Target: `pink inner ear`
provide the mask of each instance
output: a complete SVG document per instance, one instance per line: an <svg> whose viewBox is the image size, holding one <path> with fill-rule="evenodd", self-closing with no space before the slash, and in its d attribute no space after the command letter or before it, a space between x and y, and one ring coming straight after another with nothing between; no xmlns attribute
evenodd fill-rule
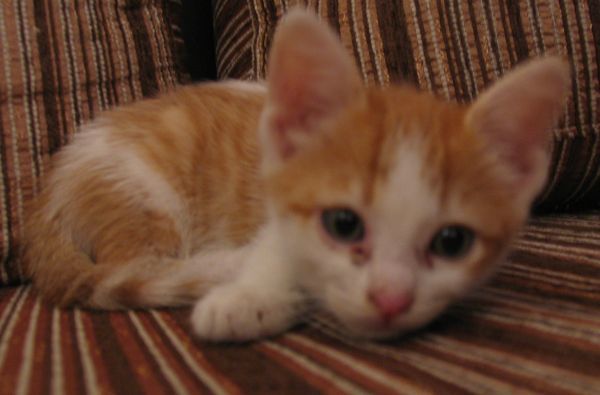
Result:
<svg viewBox="0 0 600 395"><path fill-rule="evenodd" d="M483 126L491 141L497 149L500 154L514 169L520 179L525 179L534 171L535 159L532 154L538 150L544 150L548 143L549 137L549 130L544 129L527 119L531 115L512 113L514 114L497 114L497 118L491 117L488 119L489 127ZM540 112L530 109L532 115Z"/></svg>
<svg viewBox="0 0 600 395"><path fill-rule="evenodd" d="M321 49L302 48L302 53L291 51L286 55L289 59L282 60L282 64L277 64L277 57L274 56L272 71L269 78L269 99L276 111L278 119L277 124L284 129L301 128L311 128L311 122L320 120L335 112L352 100L358 89L354 75L345 70L340 59L326 57L321 53ZM296 60L292 65L290 59ZM345 52L339 55L346 57Z"/></svg>
<svg viewBox="0 0 600 395"><path fill-rule="evenodd" d="M524 188L534 190L542 186L536 185L546 172L546 161L540 160L546 151L551 136L550 131L565 101L569 87L569 78L568 68L564 62L555 58L548 58L527 63L504 77L481 95L473 105L467 116L467 121L475 131L484 135L488 141L490 149L496 151L504 163L505 167L511 171L520 187L532 182L531 188Z"/></svg>
<svg viewBox="0 0 600 395"><path fill-rule="evenodd" d="M268 80L269 91L268 100L270 119L268 126L272 128L272 137L275 141L274 145L279 151L279 157L287 158L299 149L299 141L305 141L315 129L315 124L336 112L350 101L354 99L361 86L360 79L354 64L337 37L327 26L311 14L296 10L284 17L276 32L270 56ZM304 135L292 136L299 133Z"/></svg>

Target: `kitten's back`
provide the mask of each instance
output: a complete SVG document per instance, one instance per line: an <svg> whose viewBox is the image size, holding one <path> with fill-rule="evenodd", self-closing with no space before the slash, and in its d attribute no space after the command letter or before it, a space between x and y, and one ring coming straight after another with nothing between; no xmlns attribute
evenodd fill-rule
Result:
<svg viewBox="0 0 600 395"><path fill-rule="evenodd" d="M102 308L143 305L173 305L196 299L204 286L188 279L172 296L145 298L143 292L155 276L168 277L200 245L224 239L235 245L247 241L262 219L262 204L256 177L259 161L256 138L258 119L264 100L264 90L259 84L224 82L187 87L161 98L144 101L106 113L76 136L73 142L53 158L53 168L44 191L35 201L27 224L23 258L24 271L48 300L65 305L75 303Z"/></svg>

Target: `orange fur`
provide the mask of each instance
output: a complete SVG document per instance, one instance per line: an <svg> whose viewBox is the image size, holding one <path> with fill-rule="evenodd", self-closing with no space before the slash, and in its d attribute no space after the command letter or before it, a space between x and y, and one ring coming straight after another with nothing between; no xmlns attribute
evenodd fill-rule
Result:
<svg viewBox="0 0 600 395"><path fill-rule="evenodd" d="M121 192L112 190L110 181L103 179L104 168L95 168L91 162L69 173L67 179L77 181L69 199L63 202L53 218L47 218L49 195L60 189L62 180L50 178L50 184L34 204L27 224L23 256L24 272L31 278L41 294L51 301L65 305L76 303L88 304L91 290L110 270L106 266L126 264L140 257L154 257L183 258L186 252L181 249L186 242L192 251L217 239L232 245L239 245L247 241L263 220L260 185L256 178L259 158L255 138L255 131L264 95L234 92L217 85L182 88L178 93L128 106L103 115L97 123L107 126L108 137L116 146L130 147L167 181L182 198L189 212L184 229L177 229L172 218L158 211L136 205ZM53 159L54 172L60 172L74 156L60 153ZM145 304L131 296L118 301L123 306ZM124 290L131 287L130 282L123 285ZM120 291L124 296L136 293ZM64 224L67 218L72 219L72 223ZM73 242L74 248L67 247Z"/></svg>

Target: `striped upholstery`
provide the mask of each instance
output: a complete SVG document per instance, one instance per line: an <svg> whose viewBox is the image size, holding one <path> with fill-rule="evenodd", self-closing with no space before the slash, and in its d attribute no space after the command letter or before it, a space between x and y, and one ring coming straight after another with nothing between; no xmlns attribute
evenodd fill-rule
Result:
<svg viewBox="0 0 600 395"><path fill-rule="evenodd" d="M173 88L182 78L183 74L179 69L179 42L175 36L180 5L176 0L104 0L100 1L84 0L1 0L0 5L0 258L0 285L12 282L17 278L15 271L8 267L14 260L27 203L39 191L40 183L47 171L49 155L70 139L79 124L93 117L101 110Z"/></svg>
<svg viewBox="0 0 600 395"><path fill-rule="evenodd" d="M198 342L190 337L186 311L162 311L107 313L56 310L40 304L28 287L0 289L0 393L35 394L49 391L54 394L112 393L117 394L209 393L224 394L269 394L304 395L313 393L354 394L484 393L489 394L598 394L600 385L600 213L583 215L554 215L535 219L516 243L516 251L490 284L451 310L424 332L386 344L353 342L340 337L330 330L316 326L300 328L275 339L244 345L215 345Z"/></svg>
<svg viewBox="0 0 600 395"><path fill-rule="evenodd" d="M579 215L557 214L536 218L517 241L510 260L485 288L451 309L425 331L388 343L367 343L348 340L317 322L270 340L243 345L212 345L191 338L186 310L162 310L119 312L93 312L55 309L40 303L29 286L0 288L0 394L199 394L307 394L316 393L383 394L456 393L595 394L600 386L600 212ZM70 139L77 125L106 108L170 89L185 78L178 65L178 11L181 4L178 0L3 0L0 4L0 191L1 257L5 264L16 249L25 203L36 193L47 168L48 156ZM332 17L350 48L356 49L366 81L379 84L404 76L445 95L467 101L482 85L478 61L459 74L457 65L471 58L460 49L476 37L471 31L459 35L453 26L459 21L414 17L442 6L453 11L459 4L443 1L407 3L387 9L391 2L329 2L338 8L328 8L329 3L312 1L322 12L344 17ZM233 2L216 0L219 69L222 76L254 77L264 74L264 57L278 8L241 2L242 8L229 7ZM579 74L592 73L576 91L581 100L570 105L570 114L556 134L557 177L553 182L565 191L565 182L576 184L571 203L595 196L597 167L575 167L572 148L577 144L583 157L597 149L598 127L584 128L580 115L595 120L596 113L585 105L597 91L597 69L580 67ZM512 17L498 17L498 9L484 1L473 2L473 13L478 16L483 6L487 21L525 31L526 40L506 53L502 39L491 45L494 55L482 50L484 60L502 53L510 59L495 64L499 73L520 57L532 38L522 12L544 19L548 16L529 1L517 19L513 5L505 9ZM574 10L559 1L561 15L575 15L569 27L598 35L598 24L576 23L590 16L586 2ZM433 31L453 38L449 50L437 42L451 61L444 64L431 40ZM594 41L580 41L573 32L567 46L587 42L586 56L573 57L579 66L593 61ZM544 199L550 206L570 202L554 186ZM12 281L15 270L1 265L0 284ZM384 26L399 19L399 33ZM410 43L394 51L382 45ZM420 47L430 58L419 62ZM550 35L539 33L537 40L551 40ZM447 69L446 78L432 69ZM381 34L393 34L391 39L381 40ZM572 181L562 180L568 170Z"/></svg>
<svg viewBox="0 0 600 395"><path fill-rule="evenodd" d="M293 4L306 4L328 20L339 32L343 42L353 54L366 82L370 84L387 84L394 81L408 80L443 97L465 102L471 101L482 89L523 59L547 53L560 54L569 59L574 71L572 99L568 103L566 116L554 131L552 175L538 205L542 209L561 209L573 207L600 207L600 85L599 78L600 14L597 0L578 1L560 0L503 1L495 0L467 1L419 1L415 0L377 1L372 0L312 1L283 0L278 1L217 0L214 9L217 46L217 66L220 77L255 79L265 76L266 58L277 18Z"/></svg>

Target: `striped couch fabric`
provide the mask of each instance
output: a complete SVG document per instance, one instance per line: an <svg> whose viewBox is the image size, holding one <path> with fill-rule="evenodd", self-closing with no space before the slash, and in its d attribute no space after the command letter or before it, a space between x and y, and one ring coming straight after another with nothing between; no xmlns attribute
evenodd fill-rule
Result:
<svg viewBox="0 0 600 395"><path fill-rule="evenodd" d="M570 61L573 72L573 88L564 119L554 130L551 177L538 202L538 208L548 211L576 207L600 207L600 7L597 0L537 0L519 1L497 0L466 1L434 0L400 0L390 1L356 0L327 1L305 0L254 1L246 0L215 0L215 35L217 42L217 67L220 78L263 78L266 73L268 51L278 18L291 6L300 5L316 11L338 31L343 42L354 56L365 81L371 85L385 85L393 82L407 81L446 98L466 102L473 100L485 87L523 60L548 53L561 55Z"/></svg>
<svg viewBox="0 0 600 395"><path fill-rule="evenodd" d="M600 212L582 215L553 215L534 219L516 243L514 252L490 283L467 300L453 307L440 319L419 333L387 343L369 343L350 340L317 323L272 339L243 345L218 345L199 342L190 336L187 311L100 312L62 311L41 304L28 287L0 288L0 394L243 394L457 394L598 394L600 381Z"/></svg>
<svg viewBox="0 0 600 395"><path fill-rule="evenodd" d="M510 394L597 394L600 387L600 210L577 214L551 214L535 217L517 241L513 253L491 282L418 333L386 343L359 342L345 338L321 322L312 322L274 339L239 345L202 343L191 337L187 310L100 312L55 309L42 303L29 286L6 286L18 280L15 254L28 201L37 193L48 170L49 156L70 140L78 125L110 107L168 91L188 79L182 67L181 15L190 30L188 9L207 9L195 0L4 0L0 1L0 297L0 394L345 394ZM552 50L569 56L574 67L574 95L562 124L555 130L554 173L540 203L542 208L597 206L600 189L598 106L598 76L599 10L591 1L412 1L311 1L307 3L329 19L355 56L368 84L384 84L404 78L444 96L468 102L480 89L524 57ZM214 0L217 69L222 77L257 78L265 75L265 58L277 16L293 2ZM205 65L208 57L193 62Z"/></svg>
<svg viewBox="0 0 600 395"><path fill-rule="evenodd" d="M103 110L172 89L185 78L179 59L182 49L178 27L181 4L175 0L149 0L145 1L123 0L1 0L0 8L0 285L17 281L17 271L12 268L28 203L37 193L48 169L49 156L70 140L79 125L93 117Z"/></svg>

